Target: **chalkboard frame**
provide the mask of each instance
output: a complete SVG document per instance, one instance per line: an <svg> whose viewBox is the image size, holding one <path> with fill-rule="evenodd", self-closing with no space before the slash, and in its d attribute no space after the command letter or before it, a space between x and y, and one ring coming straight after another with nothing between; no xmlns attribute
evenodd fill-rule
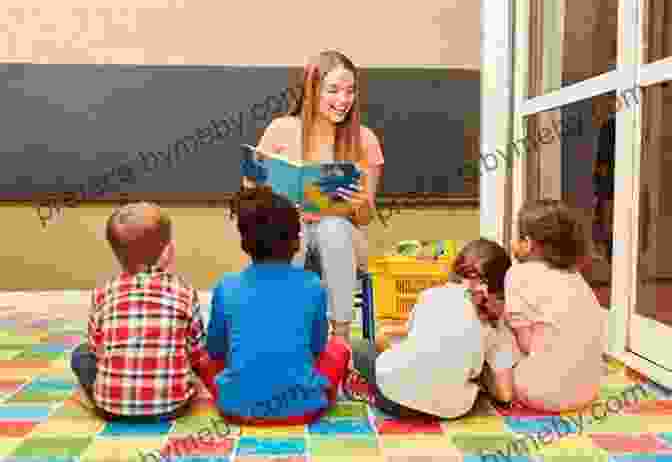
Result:
<svg viewBox="0 0 672 462"><path fill-rule="evenodd" d="M0 198L0 205L27 205L47 207L77 208L83 205L121 205L133 202L148 201L164 206L181 207L185 206L196 207L228 207L234 195L233 193L222 193L216 198L210 193L198 194L193 194L186 198L184 193L157 194L145 193L117 193L104 195L105 197L94 198L79 202L60 193L49 193L45 194L36 194L23 198ZM480 203L479 194L467 193L388 193L379 195L376 199L376 207L380 209L419 208L445 208L478 207Z"/></svg>

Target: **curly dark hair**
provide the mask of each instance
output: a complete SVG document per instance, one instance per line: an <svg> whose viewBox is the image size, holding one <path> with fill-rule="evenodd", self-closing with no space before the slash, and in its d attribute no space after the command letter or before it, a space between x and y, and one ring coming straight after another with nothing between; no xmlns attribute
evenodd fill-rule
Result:
<svg viewBox="0 0 672 462"><path fill-rule="evenodd" d="M587 243L585 233L575 211L571 209L562 201L545 199L526 202L521 208L518 215L519 221L519 234L521 239L528 238L539 243L542 248L542 259L551 267L566 270L575 269L580 258L587 254Z"/></svg>
<svg viewBox="0 0 672 462"><path fill-rule="evenodd" d="M481 237L480 239L472 241L465 245L458 254L453 264L453 272L450 279L454 282L459 282L464 278L480 277L483 283L486 283L488 287L488 292L503 295L505 274L512 264L511 260L505 249L495 242Z"/></svg>
<svg viewBox="0 0 672 462"><path fill-rule="evenodd" d="M301 227L299 213L295 205L284 196L274 193L269 186L261 186L253 188L243 188L235 194L230 205L231 217L237 216L237 226L241 236L241 247L251 257L254 262L261 262L266 260L281 261L290 261L299 248L300 231Z"/></svg>

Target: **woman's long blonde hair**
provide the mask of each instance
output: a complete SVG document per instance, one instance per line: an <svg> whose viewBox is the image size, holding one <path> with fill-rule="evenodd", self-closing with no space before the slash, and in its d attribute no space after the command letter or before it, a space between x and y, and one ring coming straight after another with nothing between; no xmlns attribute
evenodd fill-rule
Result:
<svg viewBox="0 0 672 462"><path fill-rule="evenodd" d="M363 158L360 131L360 114L358 86L359 79L356 67L349 58L337 51L324 51L309 61L304 70L303 87L301 94L294 108L289 115L301 117L302 121L302 158L305 159L307 150L311 147L310 143L313 129L318 115L321 87L324 78L328 73L337 68L342 67L352 72L355 78L355 97L351 108L344 120L336 125L334 157L336 161L347 161L359 163Z"/></svg>

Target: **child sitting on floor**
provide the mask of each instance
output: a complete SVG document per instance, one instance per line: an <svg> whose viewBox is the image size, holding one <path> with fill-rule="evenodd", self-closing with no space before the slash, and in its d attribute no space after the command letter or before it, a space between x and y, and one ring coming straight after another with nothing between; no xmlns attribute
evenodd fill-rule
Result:
<svg viewBox="0 0 672 462"><path fill-rule="evenodd" d="M501 302L504 286L504 275L512 263L504 249L492 241L481 239L467 244L458 255L455 262L454 282L422 292L409 320L407 338L378 354L374 345L364 341L353 344L353 358L355 370L349 375L344 388L346 394L362 396L357 389L364 383L363 398L390 415L399 417L440 418L456 418L469 412L475 402L479 389L478 380L485 362L494 373L486 383L488 388L498 400L508 401L512 398L511 371L519 355L512 332L501 323L492 326L490 320L497 319L503 310Z"/></svg>
<svg viewBox="0 0 672 462"><path fill-rule="evenodd" d="M553 200L526 202L519 212L519 239L512 241L513 255L520 261L507 272L505 286L506 308L505 318L515 332L520 349L525 356L514 370L514 393L516 401L522 406L545 411L561 412L582 407L597 397L602 371L602 358L604 339L601 308L592 290L577 270L577 264L586 253L586 236L574 212L561 202Z"/></svg>
<svg viewBox="0 0 672 462"><path fill-rule="evenodd" d="M88 326L88 343L79 346L72 354L72 368L95 411L106 419L153 416L163 418L174 418L184 413L196 391L193 370L197 373L206 384L212 386L211 365L205 346L205 332L196 290L175 274L165 271L164 266L172 266L174 257L170 219L157 206L147 203L125 205L110 216L107 223L107 239L123 269L122 273L101 287L94 290Z"/></svg>
<svg viewBox="0 0 672 462"><path fill-rule="evenodd" d="M236 216L243 250L252 257L252 262L242 273L225 275L214 289L207 344L211 358L225 360L227 366L215 379L218 389L217 407L229 420L245 424L304 424L315 420L335 402L338 388L345 374L350 357L349 346L339 337L333 337L328 342L327 293L316 274L293 266L290 261L299 248L300 220L298 209L287 199L274 193L267 186L240 191L232 202L231 213Z"/></svg>

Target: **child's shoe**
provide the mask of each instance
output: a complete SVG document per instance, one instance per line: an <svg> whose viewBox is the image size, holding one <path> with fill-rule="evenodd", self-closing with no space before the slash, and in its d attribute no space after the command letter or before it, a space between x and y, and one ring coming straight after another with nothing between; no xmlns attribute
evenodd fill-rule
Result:
<svg viewBox="0 0 672 462"><path fill-rule="evenodd" d="M365 378L355 369L350 369L347 374L343 382L343 387L342 385L343 392L347 398L353 401L358 401L367 403L371 405L375 405L375 396L371 386Z"/></svg>

